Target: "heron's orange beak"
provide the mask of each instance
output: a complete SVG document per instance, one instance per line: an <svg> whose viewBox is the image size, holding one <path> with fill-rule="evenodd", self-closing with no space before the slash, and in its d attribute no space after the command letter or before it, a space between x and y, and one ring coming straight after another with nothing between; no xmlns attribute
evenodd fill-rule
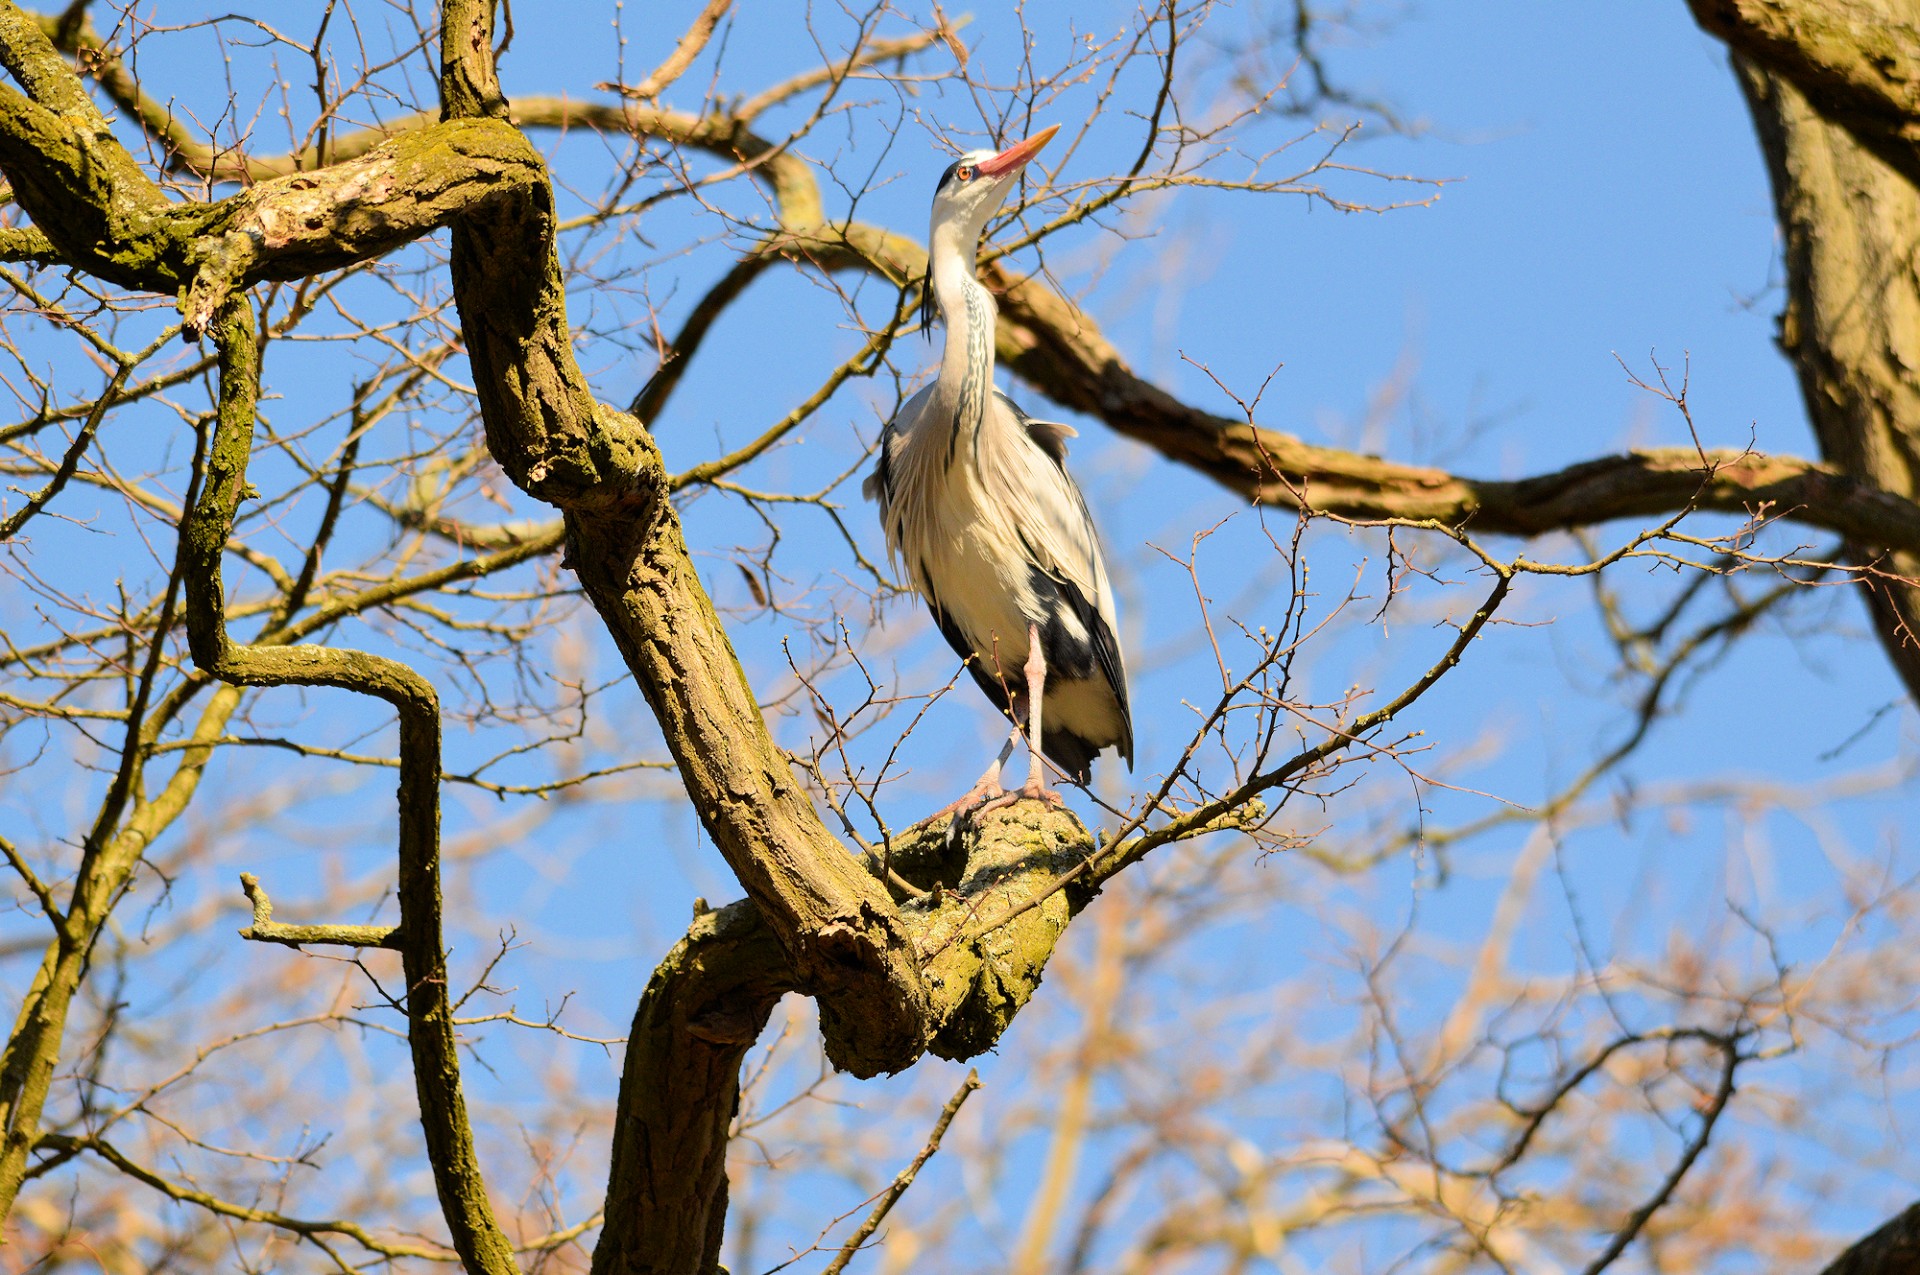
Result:
<svg viewBox="0 0 1920 1275"><path fill-rule="evenodd" d="M1013 174L1035 157L1059 129L1059 124L1051 125L1029 138L976 165L977 172L983 175L996 177Z"/></svg>

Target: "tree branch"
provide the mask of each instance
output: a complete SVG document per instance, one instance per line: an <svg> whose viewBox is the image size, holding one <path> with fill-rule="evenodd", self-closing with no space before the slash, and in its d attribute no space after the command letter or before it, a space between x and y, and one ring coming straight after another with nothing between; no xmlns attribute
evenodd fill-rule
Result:
<svg viewBox="0 0 1920 1275"><path fill-rule="evenodd" d="M738 1106L741 1064L781 996L798 983L784 951L754 905L745 901L697 915L687 934L656 968L641 999L630 1030L617 1107L603 1228L591 1262L594 1275L708 1275L717 1269L727 1206L726 1152L730 1125Z"/></svg>
<svg viewBox="0 0 1920 1275"><path fill-rule="evenodd" d="M1687 0L1697 23L1743 57L1792 82L1826 120L1847 130L1913 184L1920 185L1920 14L1902 0Z"/></svg>
<svg viewBox="0 0 1920 1275"><path fill-rule="evenodd" d="M424 677L400 662L363 652L308 645L265 647L236 645L227 635L221 562L246 485L258 390L258 353L251 302L236 292L222 301L212 329L220 354L219 407L202 491L181 532L189 642L196 665L229 684L253 686L330 686L380 698L394 707L400 718L399 847L398 889L409 1030L415 1084L431 1167L454 1247L470 1271L514 1275L512 1247L494 1217L475 1153L462 1091L442 938L439 856L440 723L437 695Z"/></svg>
<svg viewBox="0 0 1920 1275"><path fill-rule="evenodd" d="M1034 277L1013 275L996 261L982 272L1001 297L996 343L1001 361L1044 394L1262 504L1358 519L1406 518L1525 538L1616 520L1658 516L1689 508L1788 520L1833 531L1864 545L1920 552L1920 506L1906 495L1830 465L1752 452L1651 449L1590 460L1548 473L1515 480L1479 479L1304 442L1293 435L1193 408L1135 374L1093 319ZM776 243L789 254L823 268L869 270L903 286L925 274L925 251L913 241L871 225L853 223L794 231Z"/></svg>
<svg viewBox="0 0 1920 1275"><path fill-rule="evenodd" d="M852 1258L873 1235L898 1201L911 1186L922 1168L938 1149L952 1120L970 1095L981 1087L977 1070L970 1070L960 1087L946 1102L925 1144L906 1169L896 1176L872 1211L823 1271L821 1275L840 1275Z"/></svg>
<svg viewBox="0 0 1920 1275"><path fill-rule="evenodd" d="M1844 128L1822 118L1789 80L1736 59L1736 66L1762 144L1784 242L1788 300L1780 322L1780 344L1795 365L1809 418L1828 463L1857 482L1909 500L1920 494L1920 376L1912 353L1920 347L1920 297L1912 267L1914 244L1920 241L1920 189L1897 173ZM1877 566L1868 593L1880 642L1912 695L1920 699L1920 585L1920 546L1865 529L1847 531L1851 560Z"/></svg>
<svg viewBox="0 0 1920 1275"><path fill-rule="evenodd" d="M1139 377L1089 316L1036 279L1017 276L995 261L986 270L1002 298L997 345L1008 367L1054 401L1089 415L1252 500L1356 518L1411 518L1523 537L1691 507L1747 515L1761 513L1831 530L1861 543L1920 552L1920 507L1900 493L1798 458L1721 451L1707 454L1713 478L1702 490L1700 457L1687 449L1638 450L1519 480L1480 479L1306 443L1292 435L1193 408ZM239 233L258 243L243 279L290 278L378 255L447 223L465 204L497 195L519 201L545 174L526 141L479 129L400 147L398 140L434 127L424 113L335 139L327 149L337 166L317 174L318 152L255 160L209 147L178 152L187 168L264 184L196 216L195 237L207 241L190 277L207 274L202 293L217 291L226 236ZM774 256L783 255L828 269L859 269L907 285L925 273L924 251L916 241L864 223L826 226L818 182L806 160L721 110L698 116L637 102L606 104L528 97L482 113L528 128L591 128L648 137L730 158L768 187L785 234L737 263L696 308L633 408L643 422L657 414L714 318ZM94 71L108 96L149 124L171 119L108 57ZM862 60L903 56L930 42L925 35L873 43ZM1720 3L1760 21L1779 0L1693 0L1697 9ZM476 101L498 98L496 85L472 89ZM458 42L463 60L476 45L471 31ZM84 32L73 39L93 51L99 42Z"/></svg>
<svg viewBox="0 0 1920 1275"><path fill-rule="evenodd" d="M297 948L307 944L336 945L404 950L404 938L399 927L337 924L297 925L272 921L272 901L253 873L242 872L240 876L244 893L252 908L251 924L237 932L245 940L276 943Z"/></svg>
<svg viewBox="0 0 1920 1275"><path fill-rule="evenodd" d="M1850 1247L1822 1270L1821 1275L1913 1275L1920 1270L1920 1203L1916 1203Z"/></svg>
<svg viewBox="0 0 1920 1275"><path fill-rule="evenodd" d="M706 6L682 36L668 57L636 86L620 88L622 93L641 100L655 99L679 77L706 46L719 21L731 6L733 0L708 0Z"/></svg>
<svg viewBox="0 0 1920 1275"><path fill-rule="evenodd" d="M781 995L803 985L759 908L746 901L697 914L685 937L655 970L633 1020L621 1085L603 1230L592 1261L595 1275L709 1275L717 1269L726 1204L725 1151L729 1125L738 1107L741 1063ZM894 841L891 865L927 896L901 910L916 949L928 954L927 971L938 1028L931 1051L961 1061L993 1047L1038 986L1054 947L1080 903L1048 888L1094 851L1092 837L1071 813L1029 802L983 815L966 836L950 844L945 820L918 826ZM966 930L983 909L1031 901L1050 896L1014 921L977 934Z"/></svg>
<svg viewBox="0 0 1920 1275"><path fill-rule="evenodd" d="M829 1055L838 1066L862 1076L902 1068L918 1058L927 1040L927 992L890 897L833 838L771 738L727 636L696 573L668 491L664 466L652 437L631 416L595 402L574 359L557 256L552 195L543 175L532 188L471 208L452 227L452 278L491 452L515 483L566 512L572 563L653 709L703 824L790 956L805 990L817 997ZM447 5L443 34L443 108L450 121L493 108L492 0L458 0Z"/></svg>

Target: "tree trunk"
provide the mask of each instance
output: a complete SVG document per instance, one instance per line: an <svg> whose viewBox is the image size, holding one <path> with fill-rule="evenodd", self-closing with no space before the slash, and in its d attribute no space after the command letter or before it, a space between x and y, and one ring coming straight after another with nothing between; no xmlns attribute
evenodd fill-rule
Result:
<svg viewBox="0 0 1920 1275"><path fill-rule="evenodd" d="M1920 1275L1920 1203L1912 1206L1846 1250L1822 1271L1820 1275Z"/></svg>
<svg viewBox="0 0 1920 1275"><path fill-rule="evenodd" d="M1920 250L1920 191L1846 129L1818 115L1799 89L1780 75L1736 55L1735 62L1767 160L1785 251L1789 298L1780 319L1779 342L1796 367L1810 419L1825 458L1845 473L1910 499L1920 485ZM1850 559L1867 572L1873 618L1878 636L1912 696L1920 700L1920 587L1920 555L1853 540L1848 547Z"/></svg>

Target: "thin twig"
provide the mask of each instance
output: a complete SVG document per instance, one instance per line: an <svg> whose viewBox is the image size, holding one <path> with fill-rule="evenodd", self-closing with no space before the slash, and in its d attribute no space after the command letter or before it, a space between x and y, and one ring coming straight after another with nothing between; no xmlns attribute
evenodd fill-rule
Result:
<svg viewBox="0 0 1920 1275"><path fill-rule="evenodd" d="M976 1068L970 1070L963 1083L947 1102L933 1128L925 1145L908 1167L898 1175L867 1218L824 1270L821 1275L839 1275L851 1259L872 1236L901 1197L914 1181L919 1171L938 1149L946 1131L954 1117L971 1093L981 1087Z"/></svg>

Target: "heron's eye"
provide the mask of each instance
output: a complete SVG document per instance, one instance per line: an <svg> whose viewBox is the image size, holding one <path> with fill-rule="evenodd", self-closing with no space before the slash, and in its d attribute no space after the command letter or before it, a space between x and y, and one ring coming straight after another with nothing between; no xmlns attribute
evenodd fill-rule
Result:
<svg viewBox="0 0 1920 1275"><path fill-rule="evenodd" d="M956 169L956 176L963 182L972 180L975 175L975 168L971 165L962 165Z"/></svg>

